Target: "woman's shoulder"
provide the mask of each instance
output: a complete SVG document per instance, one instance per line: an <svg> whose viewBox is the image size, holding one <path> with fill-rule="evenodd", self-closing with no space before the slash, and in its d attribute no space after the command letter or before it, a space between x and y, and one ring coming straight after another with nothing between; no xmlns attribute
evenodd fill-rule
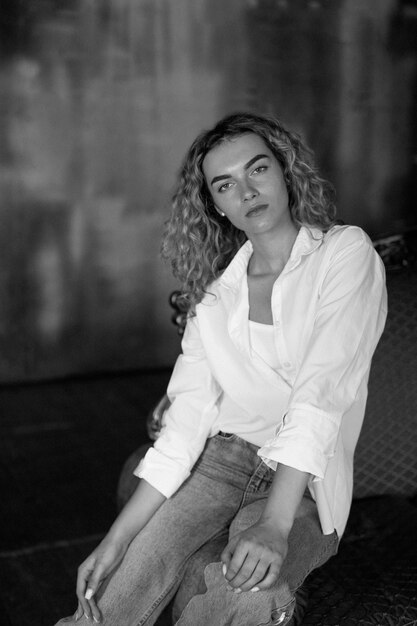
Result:
<svg viewBox="0 0 417 626"><path fill-rule="evenodd" d="M367 234L361 227L354 225L335 225L330 230L325 233L323 240L325 247L332 249L336 252L348 248L373 247L372 241Z"/></svg>

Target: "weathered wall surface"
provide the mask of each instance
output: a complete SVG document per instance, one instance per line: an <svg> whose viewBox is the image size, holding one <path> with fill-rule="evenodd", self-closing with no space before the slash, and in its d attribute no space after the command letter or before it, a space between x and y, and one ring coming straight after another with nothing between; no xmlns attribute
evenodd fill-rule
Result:
<svg viewBox="0 0 417 626"><path fill-rule="evenodd" d="M76 373L171 365L180 347L169 318L168 293L176 285L158 258L161 232L174 179L184 151L198 131L229 111L244 109L275 113L305 136L315 150L322 169L337 187L341 218L364 226L373 235L396 231L414 223L416 134L412 116L416 97L415 15L412 5L389 0L291 0L96 0L26 3L3 0L0 15L0 381L33 380Z"/></svg>
<svg viewBox="0 0 417 626"><path fill-rule="evenodd" d="M314 148L321 168L336 187L340 215L346 222L359 224L375 236L417 224L416 212L417 144L416 134L417 64L417 3L394 0L258 0L254 0L246 15L250 45L248 83L253 107L276 113L291 126L300 131Z"/></svg>
<svg viewBox="0 0 417 626"><path fill-rule="evenodd" d="M211 124L229 108L236 108L242 83L239 36L232 23L241 23L239 2L228 2L228 16L224 17L220 2L152 0L83 1L77 2L11 3L7 11L2 4L2 55L0 67L0 321L0 381L34 379L75 373L173 364L180 343L170 320L169 293L175 285L159 257L160 239L175 175L187 146L204 124Z"/></svg>

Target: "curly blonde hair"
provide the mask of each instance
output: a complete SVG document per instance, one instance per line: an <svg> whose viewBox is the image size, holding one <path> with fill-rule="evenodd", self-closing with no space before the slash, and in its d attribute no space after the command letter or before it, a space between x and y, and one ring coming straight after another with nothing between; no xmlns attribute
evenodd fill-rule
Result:
<svg viewBox="0 0 417 626"><path fill-rule="evenodd" d="M165 226L161 252L163 258L170 262L174 276L180 281L182 290L181 301L182 307L192 312L204 296L210 283L220 275L247 238L245 234L217 213L203 174L203 161L208 152L221 143L244 134L253 133L261 137L278 161L282 169L289 196L289 209L294 223L299 227L304 225L318 228L325 232L335 224L335 207L332 200L333 190L330 184L318 175L311 151L298 135L285 129L279 120L250 113L235 113L222 119L210 130L202 132L195 140L186 155L179 173L178 182L173 198L171 215Z"/></svg>

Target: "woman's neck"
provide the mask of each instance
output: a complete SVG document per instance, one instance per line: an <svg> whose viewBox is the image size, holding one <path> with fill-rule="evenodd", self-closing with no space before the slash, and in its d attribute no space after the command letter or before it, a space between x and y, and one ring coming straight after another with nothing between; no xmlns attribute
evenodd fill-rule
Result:
<svg viewBox="0 0 417 626"><path fill-rule="evenodd" d="M290 256L293 246L298 234L298 229L292 221L286 228L282 228L278 233L264 233L250 237L253 248L253 253L249 263L248 272L249 275L272 275L279 274L286 264Z"/></svg>

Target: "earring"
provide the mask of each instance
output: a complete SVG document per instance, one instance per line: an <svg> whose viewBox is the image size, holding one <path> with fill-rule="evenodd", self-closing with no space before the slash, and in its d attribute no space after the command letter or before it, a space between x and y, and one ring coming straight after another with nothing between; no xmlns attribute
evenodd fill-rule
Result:
<svg viewBox="0 0 417 626"><path fill-rule="evenodd" d="M219 212L221 217L225 217L225 213L221 211Z"/></svg>

